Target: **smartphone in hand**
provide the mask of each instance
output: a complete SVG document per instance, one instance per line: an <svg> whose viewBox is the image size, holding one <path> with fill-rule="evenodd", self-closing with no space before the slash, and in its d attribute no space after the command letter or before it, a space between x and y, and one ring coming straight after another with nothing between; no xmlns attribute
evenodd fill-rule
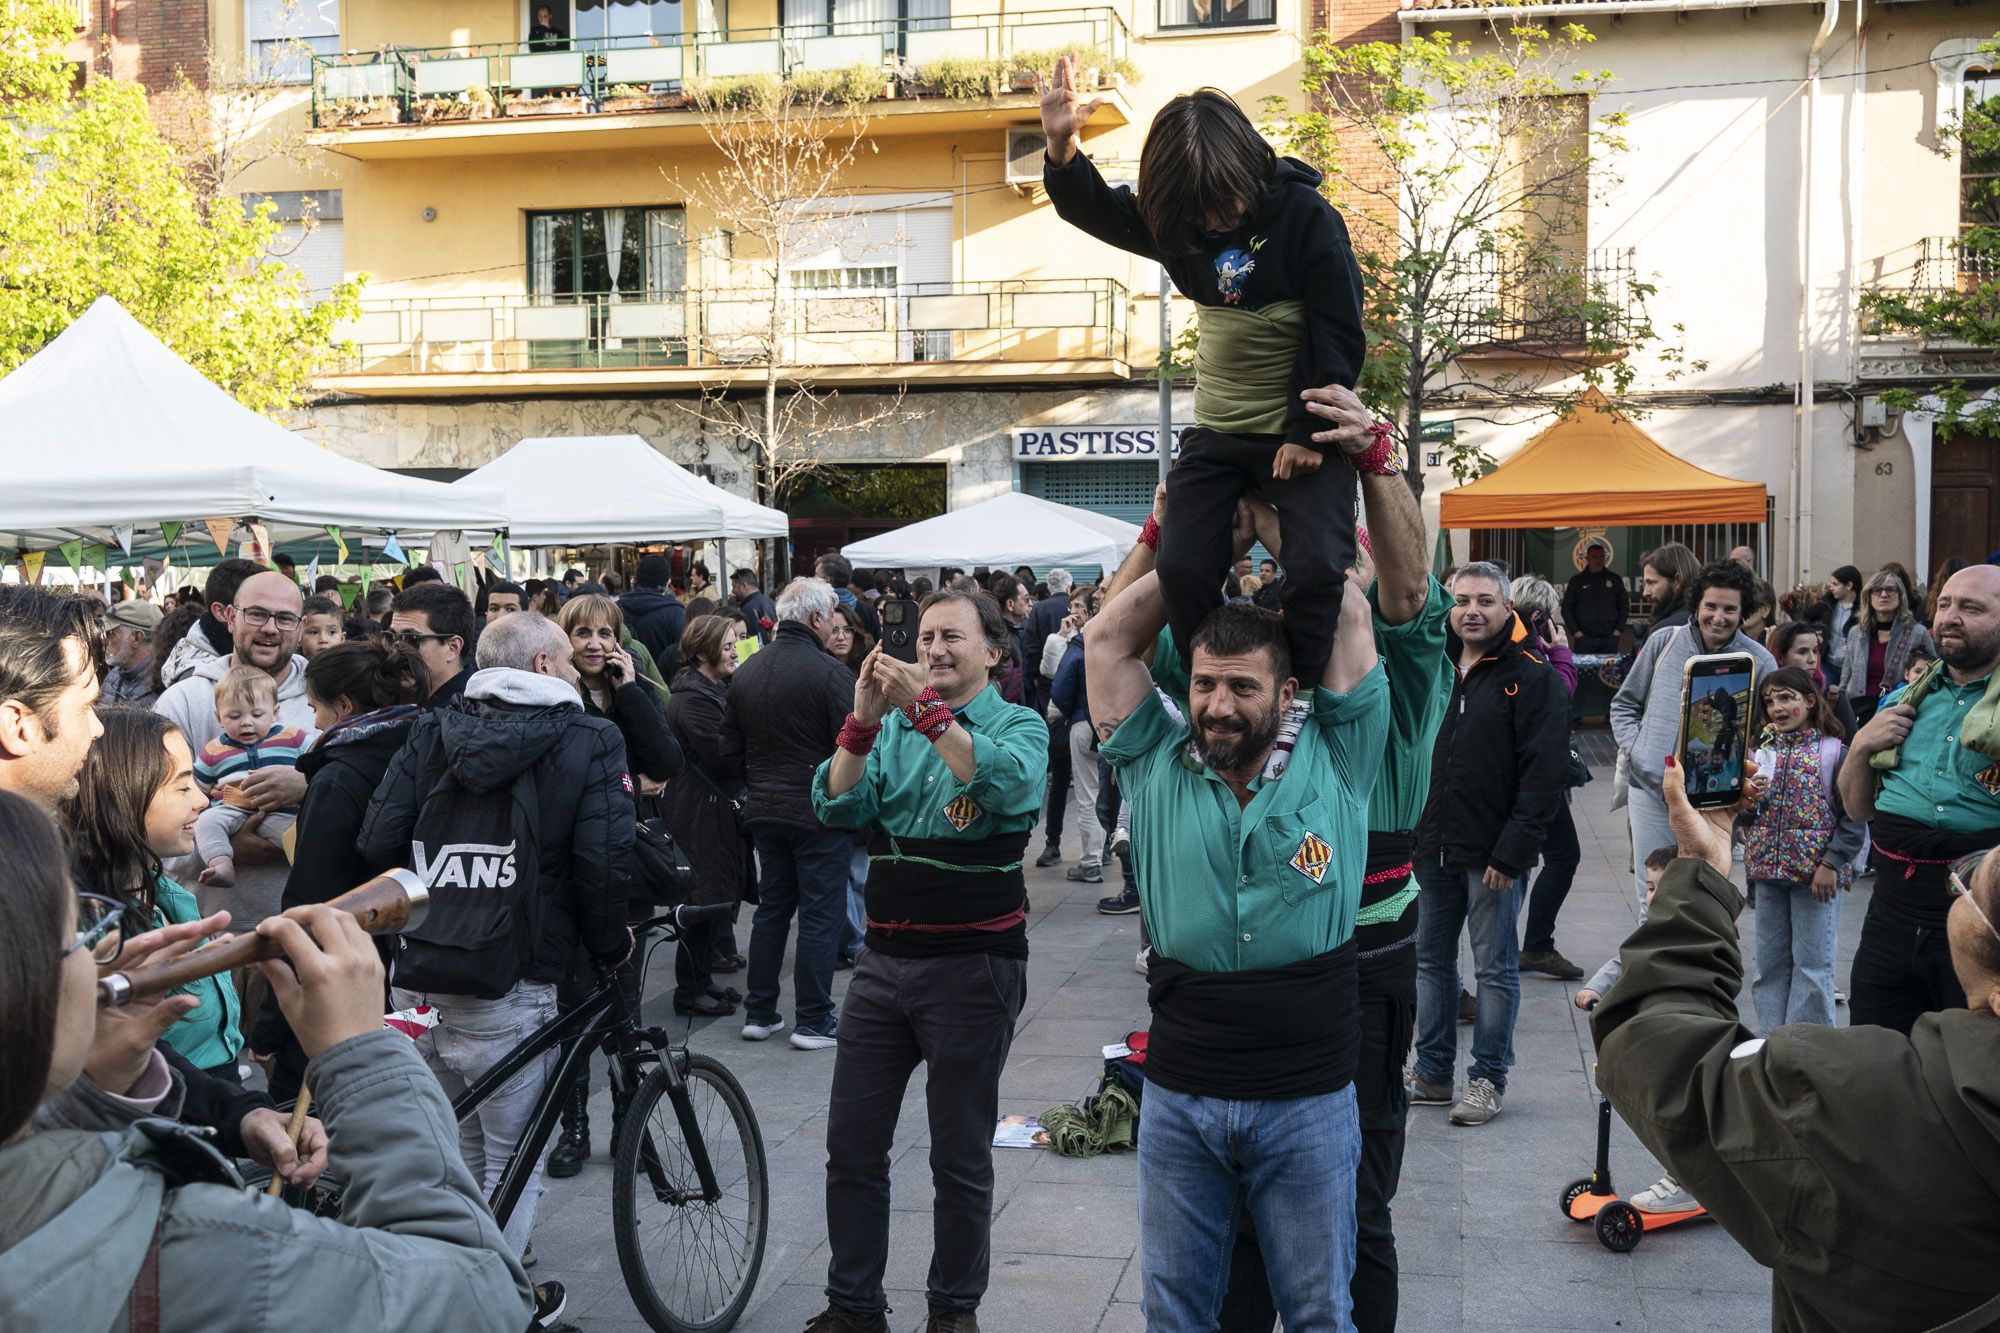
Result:
<svg viewBox="0 0 2000 1333"><path fill-rule="evenodd" d="M1744 759L1755 731L1755 660L1747 653L1694 655L1685 665L1677 759L1686 776L1688 801L1696 808L1732 807L1741 801L1744 788Z"/></svg>

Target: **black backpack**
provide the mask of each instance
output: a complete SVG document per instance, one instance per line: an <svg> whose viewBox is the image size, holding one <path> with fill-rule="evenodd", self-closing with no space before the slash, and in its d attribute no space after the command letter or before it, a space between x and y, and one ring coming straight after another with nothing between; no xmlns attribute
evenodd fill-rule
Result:
<svg viewBox="0 0 2000 1333"><path fill-rule="evenodd" d="M421 925L399 935L392 983L411 990L494 999L507 994L523 977L541 934L544 896L539 886L540 812L533 767L523 771L511 785L477 793L465 787L447 769L421 805L412 834L413 867L430 889L429 909Z"/></svg>

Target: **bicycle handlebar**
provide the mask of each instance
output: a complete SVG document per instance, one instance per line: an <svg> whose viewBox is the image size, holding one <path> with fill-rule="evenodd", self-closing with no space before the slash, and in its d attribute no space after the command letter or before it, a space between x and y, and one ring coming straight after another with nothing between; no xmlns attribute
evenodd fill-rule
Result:
<svg viewBox="0 0 2000 1333"><path fill-rule="evenodd" d="M730 903L700 905L684 904L674 907L668 912L635 925L635 930L648 931L671 925L676 931L684 931L693 926L727 918L735 913L738 904Z"/></svg>

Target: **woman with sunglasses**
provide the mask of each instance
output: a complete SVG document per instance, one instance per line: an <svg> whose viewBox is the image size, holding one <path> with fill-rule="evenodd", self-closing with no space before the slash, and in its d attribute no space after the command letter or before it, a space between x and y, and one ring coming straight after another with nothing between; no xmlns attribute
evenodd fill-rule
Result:
<svg viewBox="0 0 2000 1333"><path fill-rule="evenodd" d="M1786 1026L1759 1040L1742 1026L1736 1002L1745 978L1735 923L1744 901L1730 881L1732 810L1692 810L1681 770L1669 758L1662 785L1679 856L1662 878L1651 911L1623 948L1624 977L1592 1015L1600 1088L1642 1141L1751 1255L1773 1270L1773 1329L1988 1329L2000 1322L2000 1121L2000 894L2000 853L1985 851L1961 860L1951 872L1952 902L1946 920L1951 963L1971 1007L1928 1013L1908 1035L1883 1027Z"/></svg>
<svg viewBox="0 0 2000 1333"><path fill-rule="evenodd" d="M344 1218L324 1219L242 1188L231 1167L203 1138L149 1118L179 1101L179 1082L158 1053L122 1032L154 1006L100 1009L96 996L102 961L128 967L190 948L206 924L122 939L123 904L73 892L55 830L44 814L17 796L0 792L0 904L9 928L0 934L0 1325L13 1333L139 1327L233 1333L323 1322L337 1309L342 1327L518 1333L531 1319L527 1281L460 1160L448 1101L405 1037L381 1027L382 968L372 942L353 917L321 905L259 924L290 960L261 964L313 1062L310 1075L348 1175Z"/></svg>
<svg viewBox="0 0 2000 1333"><path fill-rule="evenodd" d="M163 861L193 851L195 818L209 803L195 781L188 742L169 719L143 710L118 707L99 709L104 733L91 748L74 790L58 811L79 878L96 892L119 902L134 933L197 920L202 916L195 894L164 873ZM163 1038L183 1057L206 1073L240 1083L238 1056L243 1046L238 995L227 973L194 981L174 992L191 996L198 1002Z"/></svg>

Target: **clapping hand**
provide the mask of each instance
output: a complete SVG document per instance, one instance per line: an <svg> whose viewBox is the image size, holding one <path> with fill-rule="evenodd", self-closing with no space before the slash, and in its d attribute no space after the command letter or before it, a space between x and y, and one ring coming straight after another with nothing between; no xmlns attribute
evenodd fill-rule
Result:
<svg viewBox="0 0 2000 1333"><path fill-rule="evenodd" d="M928 685L929 671L920 663L905 663L881 651L878 645L864 664L864 674L872 674L888 707L901 709L912 705Z"/></svg>
<svg viewBox="0 0 2000 1333"><path fill-rule="evenodd" d="M889 705L873 669L875 661L884 655L882 646L878 643L865 658L856 679L853 708L854 719L865 726L873 726L880 723L888 710Z"/></svg>

